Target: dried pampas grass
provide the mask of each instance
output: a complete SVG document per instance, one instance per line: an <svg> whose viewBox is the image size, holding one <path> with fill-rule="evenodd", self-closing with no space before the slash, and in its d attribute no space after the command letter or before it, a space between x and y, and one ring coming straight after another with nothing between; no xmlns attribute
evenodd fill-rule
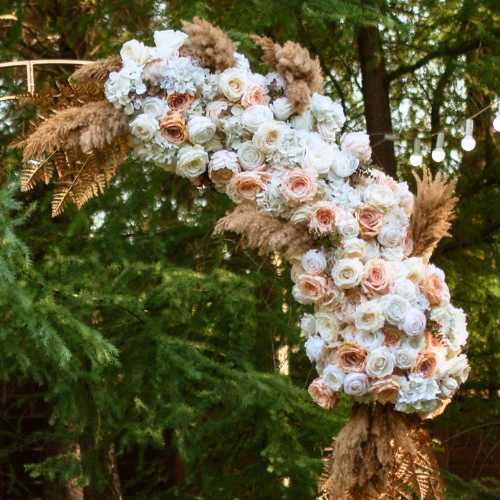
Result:
<svg viewBox="0 0 500 500"><path fill-rule="evenodd" d="M99 60L90 64L83 65L79 69L75 71L71 77L74 80L82 82L98 82L103 83L108 79L111 72L117 72L121 70L123 66L121 56L117 55L114 55L104 59Z"/></svg>
<svg viewBox="0 0 500 500"><path fill-rule="evenodd" d="M440 172L433 179L429 169L425 168L421 179L415 174L418 189L411 221L411 230L414 242L413 256L420 257L428 261L439 242L443 237L450 236L451 221L454 217L454 208L458 200L453 193L456 184L455 180L448 181Z"/></svg>
<svg viewBox="0 0 500 500"><path fill-rule="evenodd" d="M32 159L40 159L43 153L49 153L64 147L65 150L77 149L85 153L93 149L101 149L106 145L111 145L113 141L127 132L129 117L120 109L116 109L109 101L104 101L91 102L81 107L73 107L57 112L38 127L22 145L24 149L23 157L25 161Z"/></svg>
<svg viewBox="0 0 500 500"><path fill-rule="evenodd" d="M316 93L322 94L324 89L324 82L320 64L318 58L312 59L308 50L293 42L289 41L282 47L278 44L273 43L271 39L254 35L250 38L264 50L263 62L282 76L287 84L287 97L291 103L295 111L299 113L305 112L310 102L310 96Z"/></svg>
<svg viewBox="0 0 500 500"><path fill-rule="evenodd" d="M258 248L261 255L277 252L286 256L291 256L298 253L303 253L309 250L315 246L315 242L313 238L307 231L305 227L294 225L268 215L256 212L249 213L239 212L235 212L219 220L214 230L214 234L219 234L225 231L231 231L244 236L247 240L249 246L253 248Z"/></svg>
<svg viewBox="0 0 500 500"><path fill-rule="evenodd" d="M236 66L237 62L233 54L236 52L238 44L234 42L218 27L214 26L205 20L195 17L192 24L183 20L183 31L189 35L179 50L180 56L189 56L193 59L198 61L201 66L208 69L212 72L221 71Z"/></svg>

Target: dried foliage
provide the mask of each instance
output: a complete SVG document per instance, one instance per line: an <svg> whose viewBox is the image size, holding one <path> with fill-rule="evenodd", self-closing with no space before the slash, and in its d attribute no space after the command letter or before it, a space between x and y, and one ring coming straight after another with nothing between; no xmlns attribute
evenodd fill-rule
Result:
<svg viewBox="0 0 500 500"><path fill-rule="evenodd" d="M96 61L82 66L74 72L71 78L74 80L81 82L85 82L104 83L112 72L117 72L121 70L123 66L121 56L117 55L114 55L107 58Z"/></svg>
<svg viewBox="0 0 500 500"><path fill-rule="evenodd" d="M310 102L310 96L315 93L323 94L324 84L320 63L318 58L312 59L308 50L302 47L297 43L289 41L282 47L278 44L273 43L271 39L254 35L250 38L264 50L263 62L282 76L287 84L287 97L291 103L295 111L299 113L305 112Z"/></svg>
<svg viewBox="0 0 500 500"><path fill-rule="evenodd" d="M254 212L250 213L238 212L236 211L219 220L214 230L214 234L219 234L225 231L230 231L243 235L246 239L249 246L253 248L258 248L261 255L275 252L289 256L298 253L303 253L315 246L315 242L313 238L304 227L288 223L287 222L262 213Z"/></svg>
<svg viewBox="0 0 500 500"><path fill-rule="evenodd" d="M458 200L453 193L456 184L455 180L448 181L440 172L433 179L429 169L425 168L421 179L415 174L418 190L415 201L411 224L411 230L414 242L413 256L420 257L428 261L441 239L446 236L450 236L449 231L454 214L454 208Z"/></svg>
<svg viewBox="0 0 500 500"><path fill-rule="evenodd" d="M429 434L421 428L421 422L394 411L389 405L377 405L373 406L357 404L353 406L350 420L334 442L331 455L325 462L325 469L319 484L319 500L381 500L390 498L412 500L414 493L421 500L444 500L444 488L432 447Z"/></svg>
<svg viewBox="0 0 500 500"><path fill-rule="evenodd" d="M201 66L208 69L212 72L221 71L236 66L237 62L233 54L236 52L238 44L234 42L218 27L214 26L205 20L195 17L192 23L183 20L183 31L190 36L186 39L179 51L180 55L185 56L189 56L193 59L198 61Z"/></svg>

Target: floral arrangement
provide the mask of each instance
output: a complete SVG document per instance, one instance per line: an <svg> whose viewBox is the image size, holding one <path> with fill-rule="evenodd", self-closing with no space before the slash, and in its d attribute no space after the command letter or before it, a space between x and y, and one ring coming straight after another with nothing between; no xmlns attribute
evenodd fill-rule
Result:
<svg viewBox="0 0 500 500"><path fill-rule="evenodd" d="M242 212L262 212L305 227L315 240L315 246L303 254L291 255L294 298L302 304L314 304L315 313L304 315L301 322L307 356L315 362L319 376L308 389L315 402L328 409L336 406L341 390L358 402L393 403L398 411L432 417L442 412L460 384L466 380L469 368L465 354L459 354L468 337L464 312L452 306L443 271L412 255L413 243L409 221L414 201L406 183L396 181L369 166L371 151L368 136L361 132L346 133L337 141L337 133L346 120L341 106L328 97L314 92L305 111L298 114L286 96L286 82L279 73L253 74L245 56L234 53L235 67L213 73L179 51L188 37L184 32L168 30L154 33L155 48L134 40L125 43L121 51L122 69L111 73L105 85L107 99L129 116L133 155L198 183L205 173L219 191L226 193Z"/></svg>

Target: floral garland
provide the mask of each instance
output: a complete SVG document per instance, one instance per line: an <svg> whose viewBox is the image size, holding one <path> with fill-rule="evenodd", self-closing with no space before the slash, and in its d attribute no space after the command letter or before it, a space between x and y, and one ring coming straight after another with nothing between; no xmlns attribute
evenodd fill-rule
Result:
<svg viewBox="0 0 500 500"><path fill-rule="evenodd" d="M134 40L125 43L121 51L122 70L111 73L104 87L108 100L132 118L129 124L133 155L196 182L206 172L218 191L226 193L242 212L267 214L304 227L315 238L316 246L303 254L288 256L292 266L293 296L300 304L314 304L314 314L305 314L301 321L307 355L315 363L319 375L308 388L313 400L326 409L336 406L342 391L358 403L393 403L396 410L431 418L441 413L470 371L466 357L461 351L467 340L466 317L462 310L452 306L443 271L412 255L413 244L409 221L414 199L405 182L398 182L370 166L371 151L367 134L360 132L346 133L337 141L337 132L345 122L342 107L326 96L313 93L307 111L298 115L286 96L286 81L276 72L265 76L251 72L247 58L235 52L236 66L213 74L188 56L178 54L188 35L179 31L166 30L154 33L155 48Z"/></svg>

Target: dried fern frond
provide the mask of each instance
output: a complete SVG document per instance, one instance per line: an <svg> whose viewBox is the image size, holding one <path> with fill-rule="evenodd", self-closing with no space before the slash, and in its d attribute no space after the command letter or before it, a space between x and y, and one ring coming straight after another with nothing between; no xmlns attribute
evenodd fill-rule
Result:
<svg viewBox="0 0 500 500"><path fill-rule="evenodd" d="M289 256L298 253L303 253L315 246L315 242L313 238L304 227L289 223L262 213L251 213L235 212L220 219L215 227L214 234L219 234L225 231L230 231L243 235L246 239L249 246L253 248L258 248L261 255L277 252Z"/></svg>
<svg viewBox="0 0 500 500"><path fill-rule="evenodd" d="M318 58L312 59L308 50L295 42L287 41L283 47L272 42L269 38L265 37L251 36L252 40L260 46L264 50L263 62L268 65L271 69L275 70L283 77L287 84L287 96L294 110L300 114L306 111L310 101L310 97L315 93L322 94L324 89L324 80L322 74L320 63Z"/></svg>
<svg viewBox="0 0 500 500"><path fill-rule="evenodd" d="M90 64L83 65L72 74L71 79L81 82L97 82L104 83L109 77L110 73L120 71L123 66L121 56L117 55L114 55L107 58L96 61Z"/></svg>
<svg viewBox="0 0 500 500"><path fill-rule="evenodd" d="M115 139L128 131L128 117L121 109L117 109L106 100L88 103L82 107L73 107L59 111L47 119L20 145L24 150L23 157L25 162L31 159L40 159L44 153L50 153L63 147L68 150L78 149L85 153L93 149L101 149L106 145L112 144Z"/></svg>
<svg viewBox="0 0 500 500"><path fill-rule="evenodd" d="M189 56L193 59L197 60L201 66L208 69L212 72L221 71L236 66L237 62L233 54L236 52L238 44L234 42L218 27L214 26L206 20L195 17L192 23L183 20L183 31L189 35L179 50L180 55L185 56Z"/></svg>
<svg viewBox="0 0 500 500"><path fill-rule="evenodd" d="M455 180L448 181L440 172L433 179L429 169L424 168L422 179L415 175L417 183L418 192L415 200L411 223L411 227L414 243L412 255L428 260L441 239L446 236L450 236L451 221L454 217L454 208L458 200L453 193L456 184Z"/></svg>

